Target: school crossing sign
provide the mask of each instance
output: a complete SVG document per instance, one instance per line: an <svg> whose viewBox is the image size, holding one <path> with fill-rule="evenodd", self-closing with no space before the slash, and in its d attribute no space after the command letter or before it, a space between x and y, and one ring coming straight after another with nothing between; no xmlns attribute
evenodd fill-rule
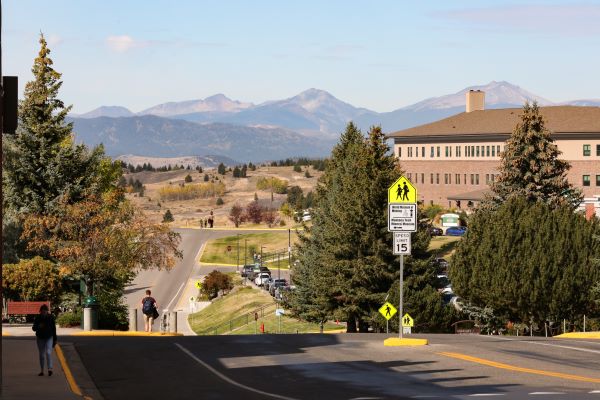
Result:
<svg viewBox="0 0 600 400"><path fill-rule="evenodd" d="M395 203L407 203L416 204L418 199L417 194L417 190L408 179L401 175L388 189L388 204Z"/></svg>
<svg viewBox="0 0 600 400"><path fill-rule="evenodd" d="M388 231L393 232L417 232L417 190L407 178L401 175L388 189Z"/></svg>

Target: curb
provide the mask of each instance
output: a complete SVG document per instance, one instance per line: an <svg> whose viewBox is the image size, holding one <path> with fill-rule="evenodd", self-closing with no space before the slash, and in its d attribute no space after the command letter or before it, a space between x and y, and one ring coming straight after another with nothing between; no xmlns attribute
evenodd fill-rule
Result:
<svg viewBox="0 0 600 400"><path fill-rule="evenodd" d="M62 349L59 344L56 344L55 349L58 358L70 388L73 393L79 396L84 396L80 388L76 382L74 378L70 368L66 360Z"/></svg>
<svg viewBox="0 0 600 400"><path fill-rule="evenodd" d="M560 335L554 336L554 338L573 339L600 339L600 332L567 332L569 333L564 333Z"/></svg>
<svg viewBox="0 0 600 400"><path fill-rule="evenodd" d="M384 340L384 346L419 346L428 345L428 341L427 339L405 338L401 339L396 337L397 338L389 338Z"/></svg>
<svg viewBox="0 0 600 400"><path fill-rule="evenodd" d="M74 333L70 336L79 336L102 337L164 337L183 336L183 333L161 332L152 332L130 331L107 331L97 330L95 331L85 331Z"/></svg>

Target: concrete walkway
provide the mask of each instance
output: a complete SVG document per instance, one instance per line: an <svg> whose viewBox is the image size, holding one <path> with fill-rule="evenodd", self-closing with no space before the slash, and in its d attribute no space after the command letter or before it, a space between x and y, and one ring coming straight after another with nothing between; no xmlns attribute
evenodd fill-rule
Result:
<svg viewBox="0 0 600 400"><path fill-rule="evenodd" d="M5 400L43 399L47 400L82 399L82 397L73 393L70 388L62 366L58 359L56 352L53 352L53 376L37 376L39 370L38 351L34 337L11 337L3 336L2 341L2 392L0 397Z"/></svg>

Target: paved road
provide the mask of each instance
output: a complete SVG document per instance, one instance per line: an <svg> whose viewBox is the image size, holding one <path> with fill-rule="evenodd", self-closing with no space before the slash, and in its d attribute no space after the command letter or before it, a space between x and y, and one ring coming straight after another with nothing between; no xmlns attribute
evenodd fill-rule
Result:
<svg viewBox="0 0 600 400"><path fill-rule="evenodd" d="M187 299L198 291L193 290L192 281L200 278L215 269L225 272L235 271L236 267L226 266L205 266L201 268L196 261L203 245L208 241L217 238L239 234L261 233L265 230L253 231L194 229L174 229L181 234L182 239L179 247L183 254L183 259L178 261L175 267L170 271L164 271L152 270L140 271L130 286L125 289L125 303L131 308L138 307L138 330L144 330L144 324L141 312L141 300L145 295L145 290L149 288L157 302L161 317L164 309L175 310L185 308L187 312ZM186 331L185 314L181 314L178 325L180 330ZM153 330L159 330L159 325L155 322ZM282 271L282 277L288 277L287 271ZM277 276L277 271L272 275Z"/></svg>
<svg viewBox="0 0 600 400"><path fill-rule="evenodd" d="M105 399L159 398L248 399L397 399L410 398L469 399L475 397L498 397L508 399L600 399L600 342L586 341L475 336L429 335L431 346L413 348L383 347L384 335L370 334L315 335L265 335L159 338L73 338L78 352Z"/></svg>

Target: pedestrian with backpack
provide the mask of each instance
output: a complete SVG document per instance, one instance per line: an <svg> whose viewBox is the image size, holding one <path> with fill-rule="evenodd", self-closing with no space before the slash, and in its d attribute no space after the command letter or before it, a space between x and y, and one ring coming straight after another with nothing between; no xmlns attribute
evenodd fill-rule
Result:
<svg viewBox="0 0 600 400"><path fill-rule="evenodd" d="M151 291L146 289L146 296L142 300L142 311L144 315L145 327L145 332L152 332L152 327L154 320L158 318L158 314L156 301L151 295Z"/></svg>

